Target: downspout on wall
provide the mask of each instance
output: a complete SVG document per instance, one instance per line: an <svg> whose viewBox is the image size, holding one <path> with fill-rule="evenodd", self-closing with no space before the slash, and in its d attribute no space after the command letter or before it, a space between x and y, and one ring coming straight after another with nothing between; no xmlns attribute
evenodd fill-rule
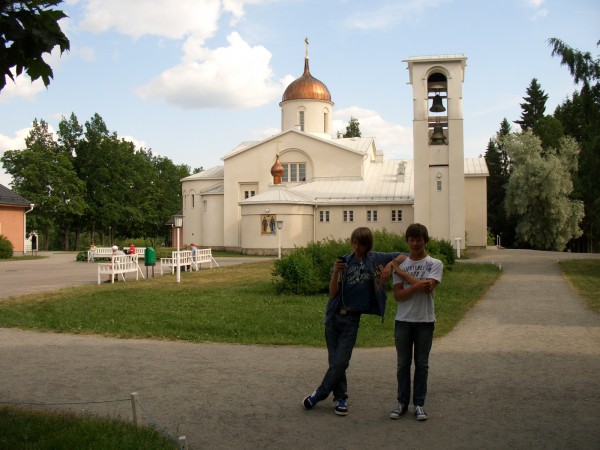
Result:
<svg viewBox="0 0 600 450"><path fill-rule="evenodd" d="M24 221L23 228L24 226L23 233L23 254L27 253L26 252L26 214L32 211L33 210L35 205L32 202L30 205L30 209L24 212Z"/></svg>

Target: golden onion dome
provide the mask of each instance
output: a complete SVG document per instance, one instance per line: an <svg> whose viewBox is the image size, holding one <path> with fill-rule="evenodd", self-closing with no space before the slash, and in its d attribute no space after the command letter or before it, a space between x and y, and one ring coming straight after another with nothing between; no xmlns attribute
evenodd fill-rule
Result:
<svg viewBox="0 0 600 450"><path fill-rule="evenodd" d="M300 99L311 99L331 101L331 96L329 91L325 84L311 75L309 69L308 57L306 57L304 71L303 75L291 83L286 89L283 95L282 102Z"/></svg>

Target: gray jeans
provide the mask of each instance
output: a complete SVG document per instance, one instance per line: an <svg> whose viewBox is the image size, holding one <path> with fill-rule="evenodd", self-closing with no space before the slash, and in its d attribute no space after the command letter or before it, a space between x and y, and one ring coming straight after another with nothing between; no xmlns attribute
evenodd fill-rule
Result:
<svg viewBox="0 0 600 450"><path fill-rule="evenodd" d="M429 355L432 345L434 329L434 322L411 322L395 321L395 342L397 354L397 372L398 392L397 397L398 401L404 405L408 405L410 401L411 387L411 366L414 354L414 361L415 365L413 385L413 404L416 406L424 406L427 391L428 371L429 367L428 362Z"/></svg>

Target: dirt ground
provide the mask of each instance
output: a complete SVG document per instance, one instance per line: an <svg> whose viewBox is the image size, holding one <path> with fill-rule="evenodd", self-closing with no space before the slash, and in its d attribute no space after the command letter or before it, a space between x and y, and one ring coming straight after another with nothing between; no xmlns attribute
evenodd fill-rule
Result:
<svg viewBox="0 0 600 450"><path fill-rule="evenodd" d="M418 422L411 416L394 421L387 417L395 402L395 352L391 335L389 349L355 349L348 374L350 415L343 417L335 416L332 401L326 400L308 412L301 407L301 400L318 385L326 368L326 349L183 343L146 340L122 340L98 337L0 329L0 402L53 404L52 408L131 418L130 393L136 392L143 409L143 423L154 423L174 438L185 435L189 449L294 449L315 448L364 449L418 448L471 449L491 448L600 449L600 315L590 312L561 276L556 260L591 256L519 250L487 250L472 253L470 263L484 261L501 265L502 277L449 336L435 340L430 361L430 375L427 402L428 422Z"/></svg>

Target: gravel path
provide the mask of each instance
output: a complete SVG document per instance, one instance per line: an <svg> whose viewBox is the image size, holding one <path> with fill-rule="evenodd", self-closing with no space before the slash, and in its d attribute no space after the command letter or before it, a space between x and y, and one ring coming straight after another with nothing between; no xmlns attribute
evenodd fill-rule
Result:
<svg viewBox="0 0 600 450"><path fill-rule="evenodd" d="M429 392L426 408L431 419L419 423L410 416L394 422L387 417L395 401L395 351L392 347L380 349L355 349L350 368L350 414L346 417L335 416L332 403L326 400L310 411L303 410L299 402L316 386L326 367L325 349L185 343L144 340L123 340L99 337L0 329L0 398L6 402L59 403L123 400L118 402L55 406L66 409L131 418L130 392L137 392L144 411L144 423L153 420L174 437L185 435L190 449L260 448L275 449L332 448L348 449L381 448L439 448L450 449L515 448L600 449L600 315L591 312L563 279L555 263L557 259L591 257L587 255L516 250L471 251L471 262L490 261L502 265L502 277L450 335L434 341L430 364Z"/></svg>

